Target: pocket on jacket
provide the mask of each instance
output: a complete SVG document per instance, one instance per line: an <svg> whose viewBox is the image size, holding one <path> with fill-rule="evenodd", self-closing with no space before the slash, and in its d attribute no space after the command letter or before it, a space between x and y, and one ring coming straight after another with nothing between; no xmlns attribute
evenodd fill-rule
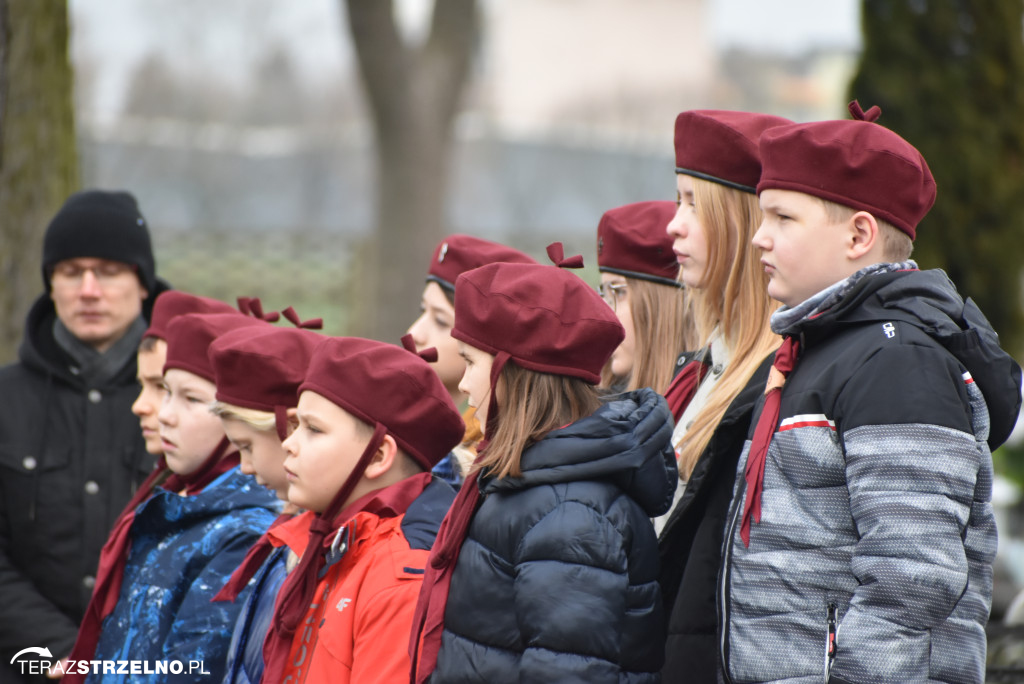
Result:
<svg viewBox="0 0 1024 684"><path fill-rule="evenodd" d="M37 509L41 500L58 502L66 501L73 486L73 478L67 473L71 463L71 449L49 447L40 456L27 449L9 446L0 447L0 490L9 516L20 524L36 519ZM44 491L46 496L40 497Z"/></svg>
<svg viewBox="0 0 1024 684"><path fill-rule="evenodd" d="M7 472L29 476L40 473L66 468L70 462L71 450L66 448L48 448L40 455L33 450L6 446L0 448L0 466Z"/></svg>

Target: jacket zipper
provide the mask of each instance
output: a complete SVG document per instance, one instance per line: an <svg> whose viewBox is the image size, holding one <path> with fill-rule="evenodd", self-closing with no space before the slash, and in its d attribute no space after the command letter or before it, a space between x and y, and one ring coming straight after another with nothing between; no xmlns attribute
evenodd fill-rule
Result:
<svg viewBox="0 0 1024 684"><path fill-rule="evenodd" d="M729 588L730 566L732 551L732 547L739 515L742 510L742 500L746 489L744 481L739 492L733 498L732 509L723 544L723 559L719 572L719 595L717 603L718 621L720 628L720 639L719 650L720 666L725 684L731 684L731 679L728 667L728 644L729 618L728 601L730 592Z"/></svg>
<svg viewBox="0 0 1024 684"><path fill-rule="evenodd" d="M835 603L829 603L827 607L827 622L825 653L824 668L824 684L829 683L838 645L837 638L838 629L837 612L837 607Z"/></svg>

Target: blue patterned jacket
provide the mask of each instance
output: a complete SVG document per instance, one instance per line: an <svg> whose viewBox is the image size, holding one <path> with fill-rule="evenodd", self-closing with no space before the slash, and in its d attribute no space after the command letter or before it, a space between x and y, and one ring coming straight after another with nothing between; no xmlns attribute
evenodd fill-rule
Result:
<svg viewBox="0 0 1024 684"><path fill-rule="evenodd" d="M218 478L197 495L185 497L162 489L138 508L131 530L131 547L118 600L113 612L104 621L95 660L182 661L186 669L182 675L122 674L91 674L86 681L90 684L100 683L197 681L200 676L187 670L191 660L203 663L204 679L217 683L223 678L226 654L238 613L248 593L242 593L237 602L211 602L251 547L274 520L281 504L274 495L236 467Z"/></svg>
<svg viewBox="0 0 1024 684"><path fill-rule="evenodd" d="M791 309L783 308L771 320L776 332L800 339L800 356L783 389L779 425L770 443L765 464L761 522L752 524L748 548L739 534L749 441L741 454L725 540L719 591L721 655L726 682L807 684L824 682L979 683L984 680L986 653L985 627L990 607L996 530L991 507L992 465L990 450L1005 441L1020 409L1020 367L998 346L998 339L975 304L963 300L942 271L918 271L912 262L871 266Z"/></svg>
<svg viewBox="0 0 1024 684"><path fill-rule="evenodd" d="M265 664L262 651L263 643L270 626L278 594L287 576L286 564L288 552L287 547L274 550L257 572L250 584L248 597L243 600L242 595L235 599L243 604L229 646L224 684L257 684L261 682Z"/></svg>

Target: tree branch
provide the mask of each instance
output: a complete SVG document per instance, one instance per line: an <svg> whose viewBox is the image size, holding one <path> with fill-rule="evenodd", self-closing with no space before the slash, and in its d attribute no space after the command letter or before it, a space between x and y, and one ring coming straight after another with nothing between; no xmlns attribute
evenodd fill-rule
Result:
<svg viewBox="0 0 1024 684"><path fill-rule="evenodd" d="M396 117L409 109L410 52L403 43L395 25L392 0L343 0L346 6L352 35L364 87L379 130L386 130L397 122Z"/></svg>
<svg viewBox="0 0 1024 684"><path fill-rule="evenodd" d="M438 114L437 121L447 127L458 109L460 94L468 76L479 33L478 0L435 0L431 33L423 49L423 55L419 65L423 73L423 80L429 84L426 95L432 99L433 105L430 109Z"/></svg>

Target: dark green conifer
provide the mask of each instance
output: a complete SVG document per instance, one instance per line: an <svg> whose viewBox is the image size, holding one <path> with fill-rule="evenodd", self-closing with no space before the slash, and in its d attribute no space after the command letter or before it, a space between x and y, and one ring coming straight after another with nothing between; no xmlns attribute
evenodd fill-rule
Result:
<svg viewBox="0 0 1024 684"><path fill-rule="evenodd" d="M923 268L944 268L964 295L975 299L1001 336L1004 346L1018 357L1024 348L1024 315L1022 311L1022 265L1024 261L1024 0L863 0L862 9L863 50L859 70L850 86L851 99L858 98L865 109L876 104L883 108L880 122L913 143L926 158L938 183L937 203L919 227L914 256Z"/></svg>

